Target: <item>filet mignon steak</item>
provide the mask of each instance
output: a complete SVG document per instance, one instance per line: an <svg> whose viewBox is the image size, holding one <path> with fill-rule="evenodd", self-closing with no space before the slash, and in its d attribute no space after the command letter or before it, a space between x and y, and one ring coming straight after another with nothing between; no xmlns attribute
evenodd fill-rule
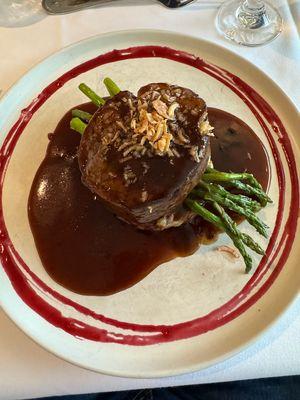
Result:
<svg viewBox="0 0 300 400"><path fill-rule="evenodd" d="M199 96L189 89L164 83L153 83L141 88L136 96L127 91L123 91L106 101L105 105L99 108L88 125L81 140L78 155L79 164L82 175L82 182L104 202L121 219L142 229L160 230L179 225L188 219L192 214L182 209L183 201L200 179L206 168L210 155L210 144L209 140L212 130L207 118L206 104Z"/></svg>

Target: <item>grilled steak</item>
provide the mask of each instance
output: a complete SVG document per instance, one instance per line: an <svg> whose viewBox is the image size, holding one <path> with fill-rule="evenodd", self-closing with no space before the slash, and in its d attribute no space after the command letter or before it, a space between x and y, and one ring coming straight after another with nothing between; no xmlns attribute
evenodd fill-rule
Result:
<svg viewBox="0 0 300 400"><path fill-rule="evenodd" d="M201 98L189 89L163 83L153 83L141 88L136 96L127 91L123 91L106 102L94 115L83 135L80 145L78 156L83 183L106 203L108 207L122 219L142 229L159 230L178 225L187 220L192 215L183 209L182 202L197 183L206 168L210 154L209 136L212 130L207 119L206 104Z"/></svg>

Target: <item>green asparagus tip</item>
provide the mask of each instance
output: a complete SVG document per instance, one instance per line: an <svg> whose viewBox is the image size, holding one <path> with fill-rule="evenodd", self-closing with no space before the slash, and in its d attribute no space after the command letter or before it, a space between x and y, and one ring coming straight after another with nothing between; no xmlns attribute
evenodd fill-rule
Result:
<svg viewBox="0 0 300 400"><path fill-rule="evenodd" d="M94 104L99 107L105 104L105 100L103 99L99 96L89 87L84 83L79 84L79 88Z"/></svg>
<svg viewBox="0 0 300 400"><path fill-rule="evenodd" d="M216 210L220 216L224 226L224 230L232 240L234 245L239 251L244 260L245 266L245 272L249 272L252 268L252 258L247 252L244 245L243 238L242 234L237 227L236 224L226 212L224 208L220 206L217 202L213 201L213 206Z"/></svg>
<svg viewBox="0 0 300 400"><path fill-rule="evenodd" d="M214 225L219 229L227 233L232 240L234 244L239 250L244 259L245 265L246 266L245 271L247 273L251 271L252 265L252 259L250 255L246 252L244 245L245 245L255 252L261 255L265 254L264 250L248 235L242 232L240 232L235 223L218 203L214 202L214 207L222 217L216 215L210 211L206 209L204 205L199 202L203 202L203 198L197 199L193 198L193 195L195 195L195 190L188 197L185 201L185 205L190 209L207 221ZM197 195L203 195L205 192L198 191Z"/></svg>
<svg viewBox="0 0 300 400"><path fill-rule="evenodd" d="M268 226L264 222L260 220L250 207L251 203L249 203L250 199L243 196L233 196L225 190L221 189L221 186L210 184L200 181L198 185L200 187L193 191L194 193L199 195L203 199L213 203L214 202L220 206L225 207L230 210L240 215L244 216L251 225L253 225L258 232L265 237L268 237L267 232Z"/></svg>
<svg viewBox="0 0 300 400"><path fill-rule="evenodd" d="M75 117L71 119L70 124L70 128L74 130L82 135L84 132L86 128L87 124L83 122L80 118L76 117Z"/></svg>
<svg viewBox="0 0 300 400"><path fill-rule="evenodd" d="M72 115L73 117L77 117L84 121L89 122L92 117L92 114L89 113L81 110L79 109L73 109L72 111Z"/></svg>
<svg viewBox="0 0 300 400"><path fill-rule="evenodd" d="M117 85L111 78L107 77L103 80L103 82L107 89L111 97L112 97L120 92L121 90Z"/></svg>
<svg viewBox="0 0 300 400"><path fill-rule="evenodd" d="M245 245L255 252L260 255L265 255L265 251L262 249L260 245L253 240L251 236L247 235L249 234L242 233L242 239Z"/></svg>

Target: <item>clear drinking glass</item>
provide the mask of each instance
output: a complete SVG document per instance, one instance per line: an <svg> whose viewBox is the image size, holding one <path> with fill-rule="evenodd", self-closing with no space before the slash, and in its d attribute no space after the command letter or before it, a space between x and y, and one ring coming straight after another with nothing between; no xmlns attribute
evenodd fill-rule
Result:
<svg viewBox="0 0 300 400"><path fill-rule="evenodd" d="M256 46L266 44L278 36L282 30L282 19L278 11L270 4L262 0L228 0L220 8L218 13L216 22L219 32L227 38L239 44L247 46Z"/></svg>
<svg viewBox="0 0 300 400"><path fill-rule="evenodd" d="M29 25L37 22L46 17L46 14L43 9L40 0L0 0L0 27L20 27Z"/></svg>

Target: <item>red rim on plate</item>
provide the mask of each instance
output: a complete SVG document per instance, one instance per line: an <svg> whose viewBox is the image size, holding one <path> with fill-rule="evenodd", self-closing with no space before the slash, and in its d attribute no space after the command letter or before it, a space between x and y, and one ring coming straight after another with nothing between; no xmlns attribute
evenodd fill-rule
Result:
<svg viewBox="0 0 300 400"><path fill-rule="evenodd" d="M292 247L297 227L299 204L299 185L295 159L289 137L281 121L275 112L257 92L238 77L226 70L188 53L161 46L142 46L112 51L98 56L75 67L61 76L45 88L21 113L18 120L10 130L0 151L0 198L1 202L0 217L1 241L0 260L17 294L28 306L51 324L78 338L96 341L141 346L189 338L215 329L229 322L244 312L260 298L270 287L284 266ZM153 57L164 58L191 66L213 77L231 89L248 107L256 118L264 132L272 151L275 163L279 190L278 210L274 229L264 256L256 270L242 290L221 306L204 316L178 324L170 325L145 325L119 321L94 312L53 290L35 275L21 258L10 239L4 220L2 199L3 183L10 158L23 131L34 114L46 101L68 81L87 71L105 64L128 59L147 58ZM96 321L104 323L109 329L98 328L78 319L63 316L59 310L50 304L38 294L40 290L62 304L72 307L79 315L92 317ZM291 191L289 205L285 204L286 180L290 181ZM289 176L285 175L283 163L287 165ZM283 212L288 207L287 217ZM117 332L112 331L117 327Z"/></svg>

